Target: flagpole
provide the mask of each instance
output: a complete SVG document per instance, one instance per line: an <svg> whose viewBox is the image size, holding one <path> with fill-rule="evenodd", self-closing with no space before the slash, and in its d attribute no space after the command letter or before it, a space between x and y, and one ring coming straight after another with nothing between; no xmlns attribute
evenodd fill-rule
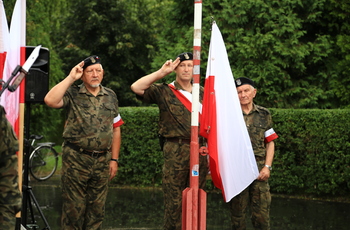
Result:
<svg viewBox="0 0 350 230"><path fill-rule="evenodd" d="M206 230L206 195L205 191L199 188L199 147L198 138L199 134L198 130L199 116L199 103L200 81L200 63L201 41L202 13L202 0L194 0L194 29L193 52L193 62L194 66L193 71L192 103L191 120L191 133L190 156L190 188L185 189L183 193L183 201L182 230Z"/></svg>
<svg viewBox="0 0 350 230"><path fill-rule="evenodd" d="M22 190L22 181L23 161L24 145L23 147L24 139L24 126L25 94L25 81L22 81L19 88L19 125L18 129L19 143L19 148L18 161L19 165L18 169L20 174L20 181L19 179L20 190ZM26 0L22 0L21 5L21 27L20 46L21 44L20 51L20 65L22 66L26 60L25 45L26 31L25 27L26 23Z"/></svg>

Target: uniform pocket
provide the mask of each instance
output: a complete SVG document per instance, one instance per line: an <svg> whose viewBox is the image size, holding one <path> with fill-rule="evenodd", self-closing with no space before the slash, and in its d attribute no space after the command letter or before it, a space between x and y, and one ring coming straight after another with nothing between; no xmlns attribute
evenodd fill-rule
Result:
<svg viewBox="0 0 350 230"><path fill-rule="evenodd" d="M179 101L174 99L175 100L170 100L170 106L169 108L172 114L176 116L182 116L184 113L185 108L183 104Z"/></svg>

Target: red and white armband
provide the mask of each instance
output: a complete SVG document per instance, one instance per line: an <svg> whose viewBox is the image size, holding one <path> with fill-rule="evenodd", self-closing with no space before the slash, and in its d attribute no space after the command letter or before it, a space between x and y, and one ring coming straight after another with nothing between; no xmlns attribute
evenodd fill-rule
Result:
<svg viewBox="0 0 350 230"><path fill-rule="evenodd" d="M113 119L113 128L115 128L121 126L123 123L124 125L124 122L121 117L119 113L118 116Z"/></svg>
<svg viewBox="0 0 350 230"><path fill-rule="evenodd" d="M278 138L278 136L273 129L273 128L270 129L265 132L265 143L268 143Z"/></svg>

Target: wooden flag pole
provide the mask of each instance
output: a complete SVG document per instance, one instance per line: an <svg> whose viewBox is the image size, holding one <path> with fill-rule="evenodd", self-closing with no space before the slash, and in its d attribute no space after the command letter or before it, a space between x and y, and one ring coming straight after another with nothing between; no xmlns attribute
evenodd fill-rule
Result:
<svg viewBox="0 0 350 230"><path fill-rule="evenodd" d="M192 104L191 119L191 133L190 156L190 188L186 188L183 192L182 213L182 230L206 230L206 195L205 191L199 188L199 147L198 138L199 134L198 130L199 116L199 106L200 78L200 60L201 44L202 10L202 0L194 0L194 31L193 54L193 62L194 66L193 71Z"/></svg>

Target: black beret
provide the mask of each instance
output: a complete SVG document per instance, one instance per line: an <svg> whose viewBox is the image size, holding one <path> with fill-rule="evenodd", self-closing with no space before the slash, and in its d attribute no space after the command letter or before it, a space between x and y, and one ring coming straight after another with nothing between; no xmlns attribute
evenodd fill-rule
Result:
<svg viewBox="0 0 350 230"><path fill-rule="evenodd" d="M193 60L193 54L189 52L184 52L186 53L182 53L177 56L178 57L180 58L180 62L188 60Z"/></svg>
<svg viewBox="0 0 350 230"><path fill-rule="evenodd" d="M254 81L248 78L244 77L239 77L241 78L237 78L235 81L236 88L237 87L241 86L247 84L248 84L254 87L255 87Z"/></svg>
<svg viewBox="0 0 350 230"><path fill-rule="evenodd" d="M84 60L84 64L83 69L87 68L88 66L96 64L101 63L101 61L100 57L96 55L91 55L93 56L88 57L85 59Z"/></svg>

